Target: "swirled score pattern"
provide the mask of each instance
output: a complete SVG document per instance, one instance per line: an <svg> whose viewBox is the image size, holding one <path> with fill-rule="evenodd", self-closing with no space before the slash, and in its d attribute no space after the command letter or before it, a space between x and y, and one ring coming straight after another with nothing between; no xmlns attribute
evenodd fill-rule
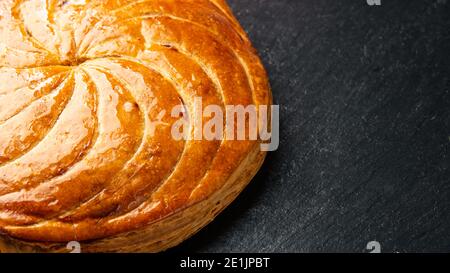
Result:
<svg viewBox="0 0 450 273"><path fill-rule="evenodd" d="M172 109L183 103L190 120L195 118L193 97L202 97L204 105L269 105L270 93L265 72L250 42L224 1L216 0L1 0L0 8L0 229L9 236L32 241L61 242L104 238L139 228L164 218L205 199L223 186L258 141L232 141L173 140L170 129L177 119L170 115Z"/></svg>

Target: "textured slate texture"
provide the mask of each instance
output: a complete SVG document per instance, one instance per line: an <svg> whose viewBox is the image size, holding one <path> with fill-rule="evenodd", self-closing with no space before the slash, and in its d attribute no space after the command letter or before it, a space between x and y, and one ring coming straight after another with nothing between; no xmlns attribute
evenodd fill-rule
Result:
<svg viewBox="0 0 450 273"><path fill-rule="evenodd" d="M450 82L450 0L408 1L382 0L382 6L369 6L365 0L228 0L260 53L270 76L275 102L281 106L281 145L278 151L270 154L261 171L241 196L211 224L195 236L173 251L193 252L365 252L367 243L373 240L380 241L383 252L401 252L450 251Z"/></svg>

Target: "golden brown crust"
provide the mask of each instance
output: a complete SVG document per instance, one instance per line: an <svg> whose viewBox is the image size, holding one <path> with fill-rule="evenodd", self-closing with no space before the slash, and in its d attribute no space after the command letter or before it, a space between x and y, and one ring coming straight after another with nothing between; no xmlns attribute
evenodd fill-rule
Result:
<svg viewBox="0 0 450 273"><path fill-rule="evenodd" d="M5 0L0 2L0 146L0 251L5 252L66 252L66 242L74 240L81 241L83 252L134 251L160 251L178 244L208 223L239 194L258 170L265 156L260 150L259 141L241 140L176 140L171 133L172 125L178 120L170 115L172 109L182 103L187 110L188 116L195 120L194 97L202 97L202 106L219 105L222 109L227 105L270 105L271 96L265 71L248 38L223 0L90 0L83 1Z"/></svg>

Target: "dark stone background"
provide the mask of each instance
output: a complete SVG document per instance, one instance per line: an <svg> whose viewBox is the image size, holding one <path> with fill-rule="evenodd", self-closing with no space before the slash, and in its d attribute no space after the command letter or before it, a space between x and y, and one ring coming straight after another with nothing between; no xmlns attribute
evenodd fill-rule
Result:
<svg viewBox="0 0 450 273"><path fill-rule="evenodd" d="M380 241L383 252L450 252L450 82L450 1L439 0L429 1L382 0L382 6L370 6L363 0L229 0L230 4L260 53L270 76L275 102L281 106L281 142L279 150L270 154L263 168L242 195L211 224L185 243L171 251L180 252L366 252L367 242L374 240Z"/></svg>

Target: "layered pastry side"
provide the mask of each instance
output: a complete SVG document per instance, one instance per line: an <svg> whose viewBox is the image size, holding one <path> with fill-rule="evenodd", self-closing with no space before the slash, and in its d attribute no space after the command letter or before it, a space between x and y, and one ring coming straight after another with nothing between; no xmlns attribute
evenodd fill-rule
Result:
<svg viewBox="0 0 450 273"><path fill-rule="evenodd" d="M188 120L209 120L194 110L194 98L202 97L202 107L217 105L224 109L226 105L271 105L271 97L267 76L251 43L223 0L1 0L0 5L0 252L67 252L66 245L68 241L80 241L83 252L157 252L179 244L208 223L238 195L258 170L265 156L258 140L176 140L171 131L178 118L170 114L174 108L183 104Z"/></svg>

